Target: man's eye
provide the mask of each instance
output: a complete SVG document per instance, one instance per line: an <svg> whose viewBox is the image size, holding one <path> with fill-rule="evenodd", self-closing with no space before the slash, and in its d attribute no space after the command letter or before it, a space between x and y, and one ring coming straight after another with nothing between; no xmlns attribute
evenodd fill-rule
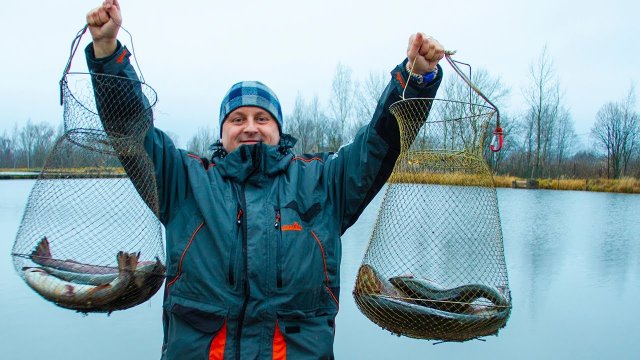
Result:
<svg viewBox="0 0 640 360"><path fill-rule="evenodd" d="M235 118L231 118L231 122L234 123L241 123L243 119L241 117L237 117Z"/></svg>
<svg viewBox="0 0 640 360"><path fill-rule="evenodd" d="M265 123L270 121L271 120L267 117L259 117L258 120L258 122Z"/></svg>

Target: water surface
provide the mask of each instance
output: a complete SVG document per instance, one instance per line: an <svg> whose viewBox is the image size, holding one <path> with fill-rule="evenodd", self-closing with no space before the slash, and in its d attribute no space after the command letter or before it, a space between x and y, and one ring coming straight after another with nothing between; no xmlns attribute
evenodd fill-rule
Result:
<svg viewBox="0 0 640 360"><path fill-rule="evenodd" d="M499 335L463 343L446 343L435 345L431 342L394 336L372 323L358 311L351 295L357 269L363 257L381 198L377 197L354 226L343 237L342 287L335 345L336 358L342 359L640 359L640 314L637 309L640 297L640 195L632 195L558 191L497 189L513 305L510 319ZM0 180L0 271L2 275L0 285L0 346L2 359L159 359L162 334L160 293L141 306L111 314L83 315L59 308L45 301L27 287L14 271L10 253L28 195L35 182L31 180Z"/></svg>

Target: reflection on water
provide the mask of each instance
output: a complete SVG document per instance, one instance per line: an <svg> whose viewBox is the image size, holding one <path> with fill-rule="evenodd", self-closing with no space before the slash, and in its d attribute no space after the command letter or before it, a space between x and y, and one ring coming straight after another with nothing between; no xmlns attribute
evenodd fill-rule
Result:
<svg viewBox="0 0 640 360"><path fill-rule="evenodd" d="M357 269L363 257L381 198L377 197L361 218L343 237L343 264L341 274L341 294L335 346L337 359L640 359L640 343L636 340L640 330L640 317L635 310L640 296L640 223L637 216L640 211L640 196L558 191L498 189L498 194L513 307L510 320L497 337L488 337L485 342L446 343L435 346L431 342L394 336L376 326L358 312L351 294ZM162 334L161 321L161 292L148 302L133 309L113 313L110 317L103 315L83 316L47 303L27 287L15 273L9 254L33 180L8 180L0 182L0 268L3 280L0 284L0 317L3 321L0 345L3 359L40 359L45 353L47 359L159 359Z"/></svg>

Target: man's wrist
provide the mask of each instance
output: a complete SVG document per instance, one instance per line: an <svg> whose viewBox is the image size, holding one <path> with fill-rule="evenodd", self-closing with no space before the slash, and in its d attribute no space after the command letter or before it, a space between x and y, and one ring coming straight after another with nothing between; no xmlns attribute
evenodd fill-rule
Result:
<svg viewBox="0 0 640 360"><path fill-rule="evenodd" d="M99 59L104 58L111 56L117 49L117 41L114 39L110 40L96 41L93 42L93 47L95 59Z"/></svg>
<svg viewBox="0 0 640 360"><path fill-rule="evenodd" d="M410 75L410 79L414 80L418 85L422 85L430 82L434 80L437 76L438 71L438 67L437 66L432 70L422 74L415 73L411 71L411 67L409 62L407 62L406 65L406 69L407 71Z"/></svg>

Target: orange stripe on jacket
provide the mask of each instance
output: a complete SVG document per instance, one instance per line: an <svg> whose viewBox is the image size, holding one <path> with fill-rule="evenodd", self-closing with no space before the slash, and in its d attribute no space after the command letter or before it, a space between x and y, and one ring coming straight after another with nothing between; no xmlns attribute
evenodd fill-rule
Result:
<svg viewBox="0 0 640 360"><path fill-rule="evenodd" d="M124 49L121 54L120 54L116 60L117 63L120 64L124 61L125 57L128 53L127 49Z"/></svg>
<svg viewBox="0 0 640 360"><path fill-rule="evenodd" d="M280 330L278 322L276 321L275 333L274 334L273 344L272 359L275 360L286 360L286 343L282 334Z"/></svg>
<svg viewBox="0 0 640 360"><path fill-rule="evenodd" d="M226 341L227 327L226 320L223 326L216 335L212 341L210 347L208 360L223 360L224 356L224 352Z"/></svg>
<svg viewBox="0 0 640 360"><path fill-rule="evenodd" d="M405 83L405 81L402 76L401 72L397 71L399 72L396 72L396 78L397 80L403 88L406 86Z"/></svg>
<svg viewBox="0 0 640 360"><path fill-rule="evenodd" d="M325 252L321 242L320 240L317 236L314 231L310 231L313 237L317 243L321 251L322 258L323 262L325 276L326 288L327 290L330 294L336 304L336 305L339 309L339 302L331 290L329 286L329 277L327 269Z"/></svg>
<svg viewBox="0 0 640 360"><path fill-rule="evenodd" d="M165 291L168 295L169 288L178 280L181 275L182 271L182 265L184 258L194 239L196 235L204 225L206 223L203 221L192 234L190 239L180 258L178 266L178 270L176 275L171 281L166 284L165 289Z"/></svg>
<svg viewBox="0 0 640 360"><path fill-rule="evenodd" d="M299 157L295 157L291 159L293 160L291 161L301 161L309 163L309 162L316 161L323 162L323 160L321 158L317 157L307 158Z"/></svg>

